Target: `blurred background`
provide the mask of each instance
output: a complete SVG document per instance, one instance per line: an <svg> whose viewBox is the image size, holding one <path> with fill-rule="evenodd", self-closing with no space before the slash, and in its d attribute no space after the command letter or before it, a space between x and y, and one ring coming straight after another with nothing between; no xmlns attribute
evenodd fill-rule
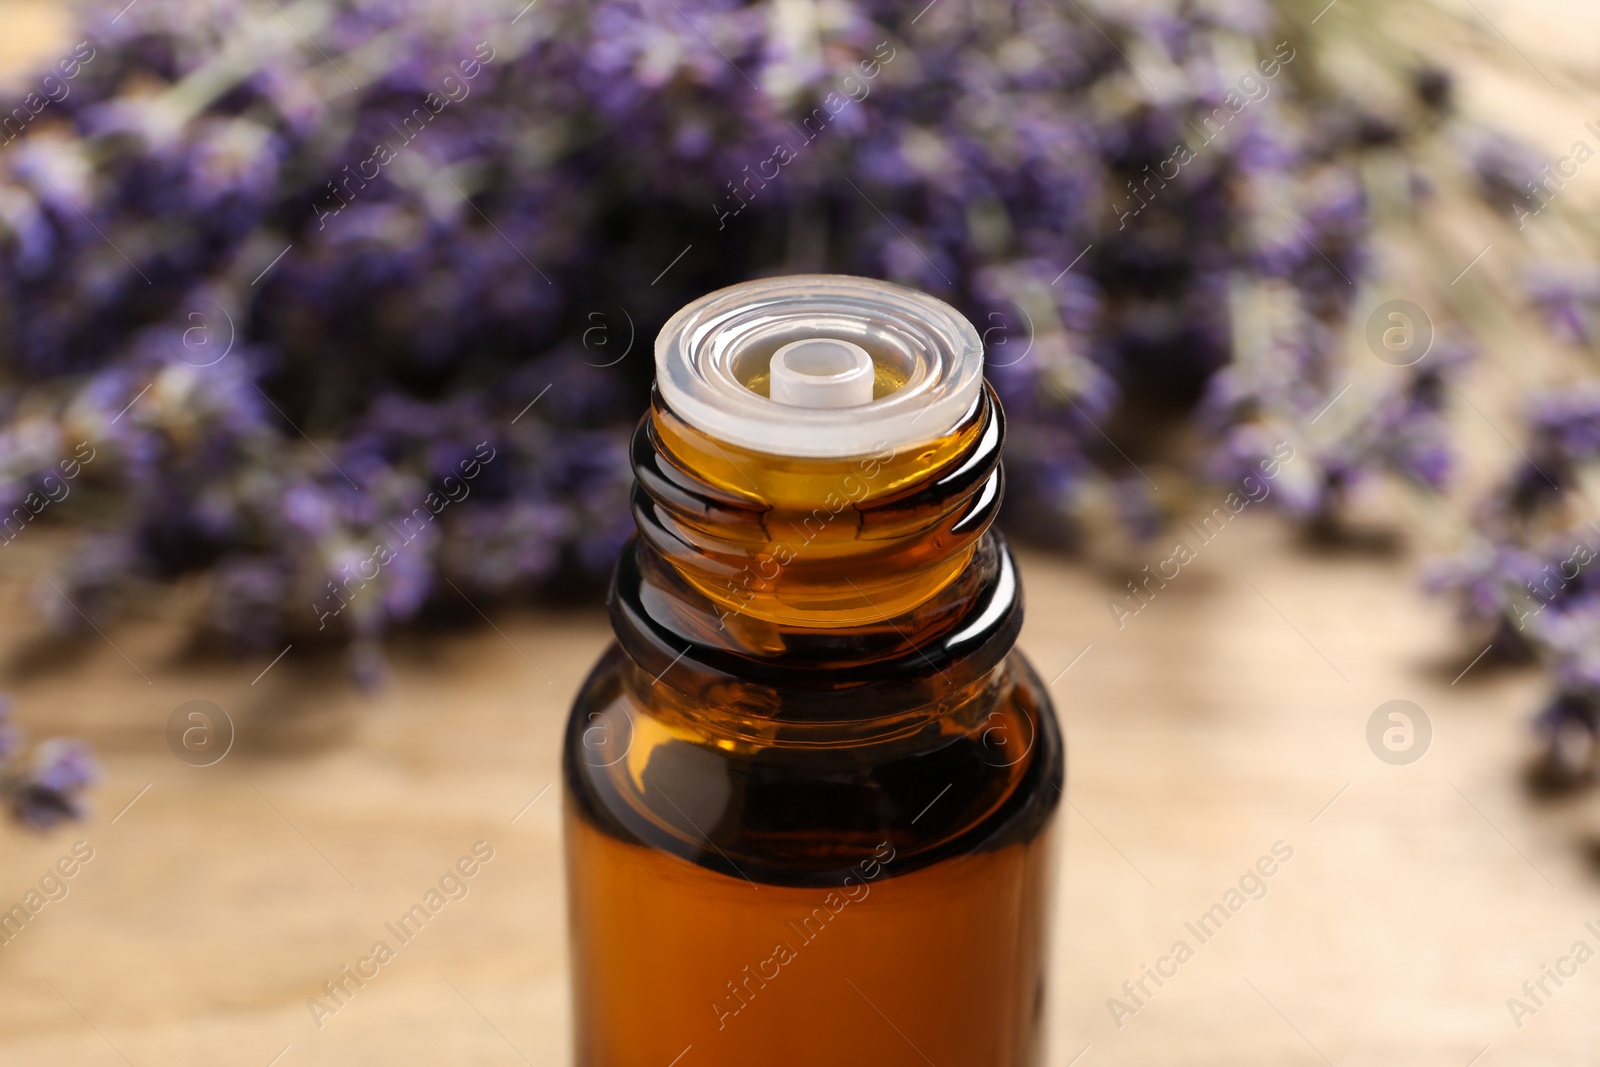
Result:
<svg viewBox="0 0 1600 1067"><path fill-rule="evenodd" d="M1592 790L1600 763L1600 225L1600 10L1576 0L934 0L906 5L864 0L140 0L88 6L0 0L0 798L0 1064L565 1064L569 1055L556 751L568 702L607 640L604 582L630 526L626 440L649 397L653 336L673 310L715 287L770 274L829 270L887 278L943 297L974 321L1010 420L1005 518L1029 594L1023 647L1051 686L1070 744L1047 1060L1052 1064L1589 1064L1600 1041L1600 823ZM469 888L330 1018L309 1003L474 846L492 852ZM1268 854L1292 857L1203 945L1187 930ZM1197 951L1159 985L1144 976L1181 939Z"/></svg>

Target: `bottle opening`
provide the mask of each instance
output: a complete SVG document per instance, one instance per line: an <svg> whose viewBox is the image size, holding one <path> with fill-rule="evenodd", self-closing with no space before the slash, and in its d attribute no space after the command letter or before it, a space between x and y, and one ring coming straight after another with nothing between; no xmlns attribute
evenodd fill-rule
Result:
<svg viewBox="0 0 1600 1067"><path fill-rule="evenodd" d="M794 457L845 457L914 445L939 438L960 423L979 401L982 384L982 346L976 330L953 307L925 294L877 280L838 275L800 275L748 282L711 293L680 310L663 329L656 342L657 382L664 403L693 427L713 437L755 451Z"/></svg>
<svg viewBox="0 0 1600 1067"><path fill-rule="evenodd" d="M779 403L810 408L833 408L850 407L871 402L874 398L875 364L866 350L851 342L832 338L813 338L789 343L777 350L770 363L769 398Z"/></svg>

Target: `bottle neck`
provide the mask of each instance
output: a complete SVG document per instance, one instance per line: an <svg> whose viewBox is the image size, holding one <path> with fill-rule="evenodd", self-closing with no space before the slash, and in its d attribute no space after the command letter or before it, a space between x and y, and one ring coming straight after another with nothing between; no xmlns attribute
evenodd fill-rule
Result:
<svg viewBox="0 0 1600 1067"><path fill-rule="evenodd" d="M999 508L1003 425L997 404L986 392L959 426L936 440L898 451L885 445L866 455L839 459L805 459L755 453L704 435L657 402L636 434L633 459L638 483L634 512L643 539L693 587L715 605L721 624L816 629L856 627L906 615L937 596L968 564Z"/></svg>
<svg viewBox="0 0 1600 1067"><path fill-rule="evenodd" d="M706 436L656 400L633 439L634 511L639 535L619 566L611 609L619 639L641 670L691 695L710 685L738 685L746 697L784 718L837 718L844 694L871 695L879 711L939 702L973 685L1008 653L1020 626L1020 596L1008 552L990 529L1001 499L1003 416L987 388L967 417L946 435L913 448L842 459L804 459L758 454Z"/></svg>

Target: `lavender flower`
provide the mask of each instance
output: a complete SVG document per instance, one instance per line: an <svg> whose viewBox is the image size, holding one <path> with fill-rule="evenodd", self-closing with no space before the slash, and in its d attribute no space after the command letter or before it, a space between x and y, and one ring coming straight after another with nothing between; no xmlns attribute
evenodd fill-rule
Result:
<svg viewBox="0 0 1600 1067"><path fill-rule="evenodd" d="M47 740L38 745L30 759L22 757L25 736L13 718L12 701L9 695L0 695L0 794L13 818L35 830L47 830L66 820L81 818L84 810L83 793L98 779L98 770L83 743L59 738Z"/></svg>
<svg viewBox="0 0 1600 1067"><path fill-rule="evenodd" d="M1587 346L1594 344L1597 338L1596 314L1600 307L1600 264L1541 264L1530 270L1524 281L1530 297L1543 313L1550 328L1558 337L1572 344Z"/></svg>
<svg viewBox="0 0 1600 1067"><path fill-rule="evenodd" d="M947 297L978 323L1010 421L1007 521L1058 543L1073 543L1095 509L1115 510L1127 529L1148 535L1170 516L1129 467L1129 426L1189 426L1204 446L1192 474L1224 477L1292 435L1302 456L1271 500L1302 518L1335 515L1350 487L1379 470L1438 486L1451 471L1436 382L1420 370L1314 441L1297 430L1333 397L1355 283L1371 270L1359 157L1404 137L1402 126L1308 94L1284 70L1307 64L1260 0L1085 15L1070 5L1021 0L1003 18L975 20L871 0L833 4L819 22L736 0L547 0L516 17L474 8L440 21L423 0L307 0L295 10L305 35L257 32L283 19L267 0L183 1L104 13L89 30L95 48L51 129L31 129L0 157L0 371L18 387L0 405L0 503L25 491L62 446L88 439L98 451L84 489L61 505L96 548L67 559L55 582L93 619L109 616L135 583L206 571L212 596L202 625L234 646L265 649L280 640L347 642L359 677L382 677L381 637L453 599L526 596L603 577L630 529L627 438L650 389L649 339L677 306L713 287L776 270L829 270L886 277ZM39 597L57 623L82 625L60 596Z"/></svg>

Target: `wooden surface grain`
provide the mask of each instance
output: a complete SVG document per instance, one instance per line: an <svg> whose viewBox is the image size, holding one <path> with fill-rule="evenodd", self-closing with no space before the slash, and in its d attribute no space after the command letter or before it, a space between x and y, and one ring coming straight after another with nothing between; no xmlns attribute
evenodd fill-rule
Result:
<svg viewBox="0 0 1600 1067"><path fill-rule="evenodd" d="M1050 997L1053 1065L1592 1065L1600 1054L1600 962L1588 964L1520 1020L1506 1006L1581 939L1599 950L1600 826L1594 797L1539 802L1520 784L1541 680L1482 662L1453 682L1471 658L1442 607L1420 594L1411 555L1308 553L1272 518L1247 512L1120 630L1105 603L1117 590L1079 564L1023 552L1029 616L1022 644L1052 688L1069 741L1069 784ZM106 770L86 823L40 839L0 826L0 911L21 900L81 840L94 856L0 953L0 1065L555 1065L567 1062L568 1034L556 779L557 744L568 700L609 635L601 612L491 611L496 626L398 640L391 684L370 697L352 689L337 664L292 648L281 660L199 661L186 654L181 591L104 634L59 642L42 637L29 602L49 549L35 544L0 559L0 676L33 733L78 735L93 742ZM335 1015L316 1020L307 1003L480 840L494 849L462 899L451 902ZM169 753L164 733L173 710L192 698L220 704L238 727L234 748L214 767L189 767ZM1414 701L1430 716L1434 740L1420 762L1392 767L1368 749L1365 726L1375 707L1394 698ZM1518 7L1473 4L1529 51L1542 33L1581 63L1594 21L1563 22L1556 1ZM0 68L47 50L66 25L48 4L0 0ZM1205 944L1187 930L1278 842L1294 856ZM1107 1003L1183 939L1194 955L1117 1024ZM1492 416L1508 392L1491 374L1467 389ZM1531 117L1557 144L1564 118Z"/></svg>
<svg viewBox="0 0 1600 1067"><path fill-rule="evenodd" d="M1600 1044L1596 964L1515 1027L1505 1002L1558 957L1600 917L1594 802L1536 803L1518 781L1538 679L1479 665L1452 686L1464 663L1443 609L1420 596L1409 560L1354 555L1307 558L1277 521L1245 513L1121 630L1104 603L1115 591L1074 564L1024 552L1029 614L1023 645L1053 689L1070 744L1069 798L1054 950L1052 1063L1121 1064L1357 1063L1462 1067L1488 1045L1480 1064L1590 1064ZM77 839L89 842L95 856L0 954L0 1064L266 1064L288 1047L281 1064L563 1064L567 1035L556 777L558 739L568 699L609 635L601 613L494 612L496 628L403 639L391 684L370 698L351 690L336 665L291 651L256 681L268 660L197 664L184 658L181 624L152 618L60 646L32 636L24 573L1 584L0 641L13 650L7 669L29 722L93 740L108 770L87 823L40 840L5 830L0 903L17 901ZM320 1028L307 1003L479 840L495 849L468 888ZM172 709L196 697L220 704L238 725L235 748L213 767L190 768L168 752L163 732ZM1433 723L1432 748L1413 766L1388 766L1367 748L1366 720L1381 702L1415 700ZM1294 852L1253 900L1204 945L1185 930L1280 840ZM1195 954L1118 1029L1106 1002L1182 938Z"/></svg>

